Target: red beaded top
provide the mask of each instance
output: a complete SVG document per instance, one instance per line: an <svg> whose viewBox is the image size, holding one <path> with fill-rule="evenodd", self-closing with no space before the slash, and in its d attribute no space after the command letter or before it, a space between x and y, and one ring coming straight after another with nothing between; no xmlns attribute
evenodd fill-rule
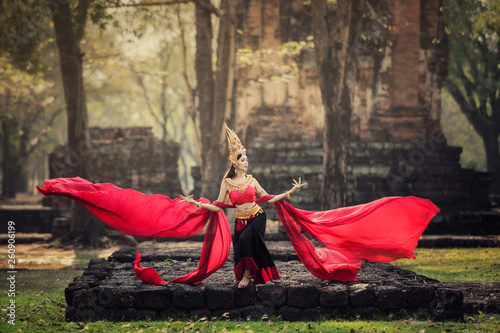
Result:
<svg viewBox="0 0 500 333"><path fill-rule="evenodd" d="M230 200L233 205L241 205L245 203L251 202L255 202L255 198L256 190L254 187L249 185L244 192L245 193L241 193L239 190L235 189L229 192L229 196Z"/></svg>

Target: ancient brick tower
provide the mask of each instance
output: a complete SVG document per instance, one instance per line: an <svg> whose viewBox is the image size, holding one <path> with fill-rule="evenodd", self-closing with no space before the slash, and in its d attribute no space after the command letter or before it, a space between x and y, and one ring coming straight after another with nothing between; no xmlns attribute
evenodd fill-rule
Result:
<svg viewBox="0 0 500 333"><path fill-rule="evenodd" d="M441 88L447 75L448 56L446 44L439 35L439 12L440 0L408 0L396 2L393 6L384 1L371 1L372 13L368 12L363 22L353 55L359 58L359 74L353 111L352 128L353 140L365 139L388 142L406 142L419 139L431 138L434 131L440 128L440 116ZM258 135L248 134L251 137L267 137L275 139L297 137L304 138L316 138L323 129L323 112L313 48L310 43L311 37L309 10L301 1L248 1L241 25L242 36L240 36L236 120L237 127L246 135L248 128L259 126ZM287 52L287 48L300 49L300 53Z"/></svg>
<svg viewBox="0 0 500 333"><path fill-rule="evenodd" d="M359 76L357 80L352 120L352 158L350 169L348 201L350 205L362 203L391 195L413 195L431 199L443 209L488 210L490 206L487 197L492 174L475 172L471 169L462 169L459 163L461 148L447 146L445 137L440 129L441 88L447 76L448 52L440 21L441 0L408 0L404 1L368 1L371 8L365 16L356 46L356 55L359 59ZM238 80L235 119L236 129L248 147L252 172L271 193L279 193L290 186L290 177L304 176L309 184L307 191L295 198L295 202L306 209L319 209L319 194L321 190L323 111L311 38L311 27L309 8L300 0L286 1L269 0L265 1L247 1L245 9L240 16L240 33L238 47Z"/></svg>

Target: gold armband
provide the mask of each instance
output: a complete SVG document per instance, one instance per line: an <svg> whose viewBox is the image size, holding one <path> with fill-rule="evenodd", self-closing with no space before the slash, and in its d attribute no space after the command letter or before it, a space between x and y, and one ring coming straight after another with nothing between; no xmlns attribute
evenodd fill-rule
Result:
<svg viewBox="0 0 500 333"><path fill-rule="evenodd" d="M290 195L289 191L285 191L286 198L289 200L290 200Z"/></svg>
<svg viewBox="0 0 500 333"><path fill-rule="evenodd" d="M203 203L200 201L198 203L197 201L198 210L201 210L202 206Z"/></svg>

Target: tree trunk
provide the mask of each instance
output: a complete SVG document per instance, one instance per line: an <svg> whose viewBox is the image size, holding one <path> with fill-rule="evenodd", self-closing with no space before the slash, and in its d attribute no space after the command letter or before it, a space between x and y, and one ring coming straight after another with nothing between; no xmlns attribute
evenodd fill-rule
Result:
<svg viewBox="0 0 500 333"><path fill-rule="evenodd" d="M162 75L162 80L160 104L161 112L161 120L160 125L162 128L162 140L166 140L167 138L168 113L170 111L167 106L168 102L168 99L166 91L167 89L167 82L166 84L167 77L166 75Z"/></svg>
<svg viewBox="0 0 500 333"><path fill-rule="evenodd" d="M20 158L18 155L3 151L2 162L2 195L3 199L13 199L17 196L18 182L22 171ZM8 138L6 141L10 141ZM9 142L6 143L9 145Z"/></svg>
<svg viewBox="0 0 500 333"><path fill-rule="evenodd" d="M201 136L202 150L202 167L205 168L207 162L210 161L209 151L211 135L210 128L214 104L214 82L212 64L212 38L213 36L211 18L211 13L205 9L206 5L210 4L210 0L200 0L196 2L196 41L195 68L197 81L198 99L199 123Z"/></svg>
<svg viewBox="0 0 500 333"><path fill-rule="evenodd" d="M3 164L2 169L3 173L2 188L2 196L4 200L13 199L17 196L17 187L20 174L19 169L12 164L8 163L8 165Z"/></svg>
<svg viewBox="0 0 500 333"><path fill-rule="evenodd" d="M354 44L355 26L361 22L361 11L364 6L364 0L346 1L338 1L335 13L329 12L326 0L313 0L311 3L314 39L320 87L325 114L323 177L322 190L322 208L326 210L346 206L347 190L347 166L350 154L350 124L355 81L357 70L356 55L353 48Z"/></svg>
<svg viewBox="0 0 500 333"><path fill-rule="evenodd" d="M234 84L234 69L235 49L236 13L235 2L231 0L223 0L221 4L223 14L220 19L219 32L217 39L218 43L217 56L217 64L215 74L215 81L212 81L212 90L205 89L203 92L198 80L199 94L200 123L203 142L203 148L205 156L203 159L202 182L201 194L206 197L214 198L218 195L221 179L228 167L227 160L227 147L225 137L224 123L230 116ZM212 109L208 110L202 104L202 93L212 93L211 98L204 96L203 99L212 101ZM197 40L197 56L202 54L200 48L204 44L198 45L198 37ZM197 67L197 77L201 76L200 67ZM209 110L211 113L210 118L206 117ZM208 57L208 53L203 55ZM212 56L210 53L210 63ZM205 118L207 122L202 122Z"/></svg>
<svg viewBox="0 0 500 333"><path fill-rule="evenodd" d="M82 62L83 54L80 47L80 43L85 25L86 12L80 20L74 18L68 3L59 5L58 11L53 16L53 20L57 44L59 50L61 71L66 105L68 124L68 143L71 155L68 167L71 169L72 176L89 179L89 173L90 145L88 129L88 120L85 91L84 87ZM100 238L104 233L103 223L98 220L81 204L73 202L72 220L69 234L65 237L64 241L97 247L104 246ZM79 5L85 5L85 1L81 1Z"/></svg>
<svg viewBox="0 0 500 333"><path fill-rule="evenodd" d="M3 199L10 199L15 198L17 191L17 183L20 173L21 168L20 167L19 156L16 151L13 151L12 138L18 135L18 122L14 119L8 119L2 116L1 122L2 140L1 145L2 143L2 195Z"/></svg>

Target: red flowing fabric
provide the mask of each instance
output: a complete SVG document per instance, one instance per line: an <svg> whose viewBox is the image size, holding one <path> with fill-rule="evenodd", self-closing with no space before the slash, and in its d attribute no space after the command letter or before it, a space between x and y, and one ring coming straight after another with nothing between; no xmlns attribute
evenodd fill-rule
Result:
<svg viewBox="0 0 500 333"><path fill-rule="evenodd" d="M431 219L439 210L430 200L413 197L387 197L366 204L321 212L310 212L297 209L283 200L276 201L275 206L294 248L302 262L313 275L323 280L355 281L357 273L365 260L386 262L402 258L415 258L413 252L423 231ZM199 210L193 205L181 203L181 199L171 199L164 195L146 195L131 189L121 189L110 183L100 183L94 184L80 177L46 180L44 188L36 187L44 195L66 196L84 205L102 221L117 230L133 236L152 237L168 237L187 238L199 233L208 222L198 269L169 282L198 284L225 264L229 254L231 241L229 225L223 211L214 213L205 209ZM137 252L134 268L137 276L145 283L156 284L166 283L153 268L140 266L141 253ZM302 234L301 229L313 236L321 242L325 247L318 248L306 237ZM234 208L234 206L215 201L211 203L222 208ZM275 196L267 195L257 199L257 203L268 201ZM202 203L209 203L209 199L201 198Z"/></svg>
<svg viewBox="0 0 500 333"><path fill-rule="evenodd" d="M214 272L224 265L229 255L231 243L231 235L226 216L222 210L218 213L214 213L205 209L199 211L196 206L181 202L180 198L173 200L164 195L148 195L129 189L121 189L110 183L100 183L94 184L79 177L74 178L59 178L44 181L45 186L36 188L44 195L66 196L84 205L92 213L102 221L117 230L129 235L145 237L165 237L188 238L200 232L208 221L209 224L206 231L199 266L196 270L180 277L175 278L171 282L198 284ZM136 273L145 283L158 282L154 273L159 276L154 269L148 269L140 266L140 253L134 263ZM202 203L210 203L208 199L202 198ZM166 281L160 279L160 283L166 283Z"/></svg>
<svg viewBox="0 0 500 333"><path fill-rule="evenodd" d="M413 251L418 244L418 240L432 218L440 211L430 200L411 197L388 197L365 204L320 212L311 212L297 209L282 200L275 203L281 221L300 259L309 271L318 278L326 280L356 281L356 274L366 260L387 262L402 258L415 258ZM316 248L312 242L301 233L301 228L306 232L320 241L326 247Z"/></svg>

